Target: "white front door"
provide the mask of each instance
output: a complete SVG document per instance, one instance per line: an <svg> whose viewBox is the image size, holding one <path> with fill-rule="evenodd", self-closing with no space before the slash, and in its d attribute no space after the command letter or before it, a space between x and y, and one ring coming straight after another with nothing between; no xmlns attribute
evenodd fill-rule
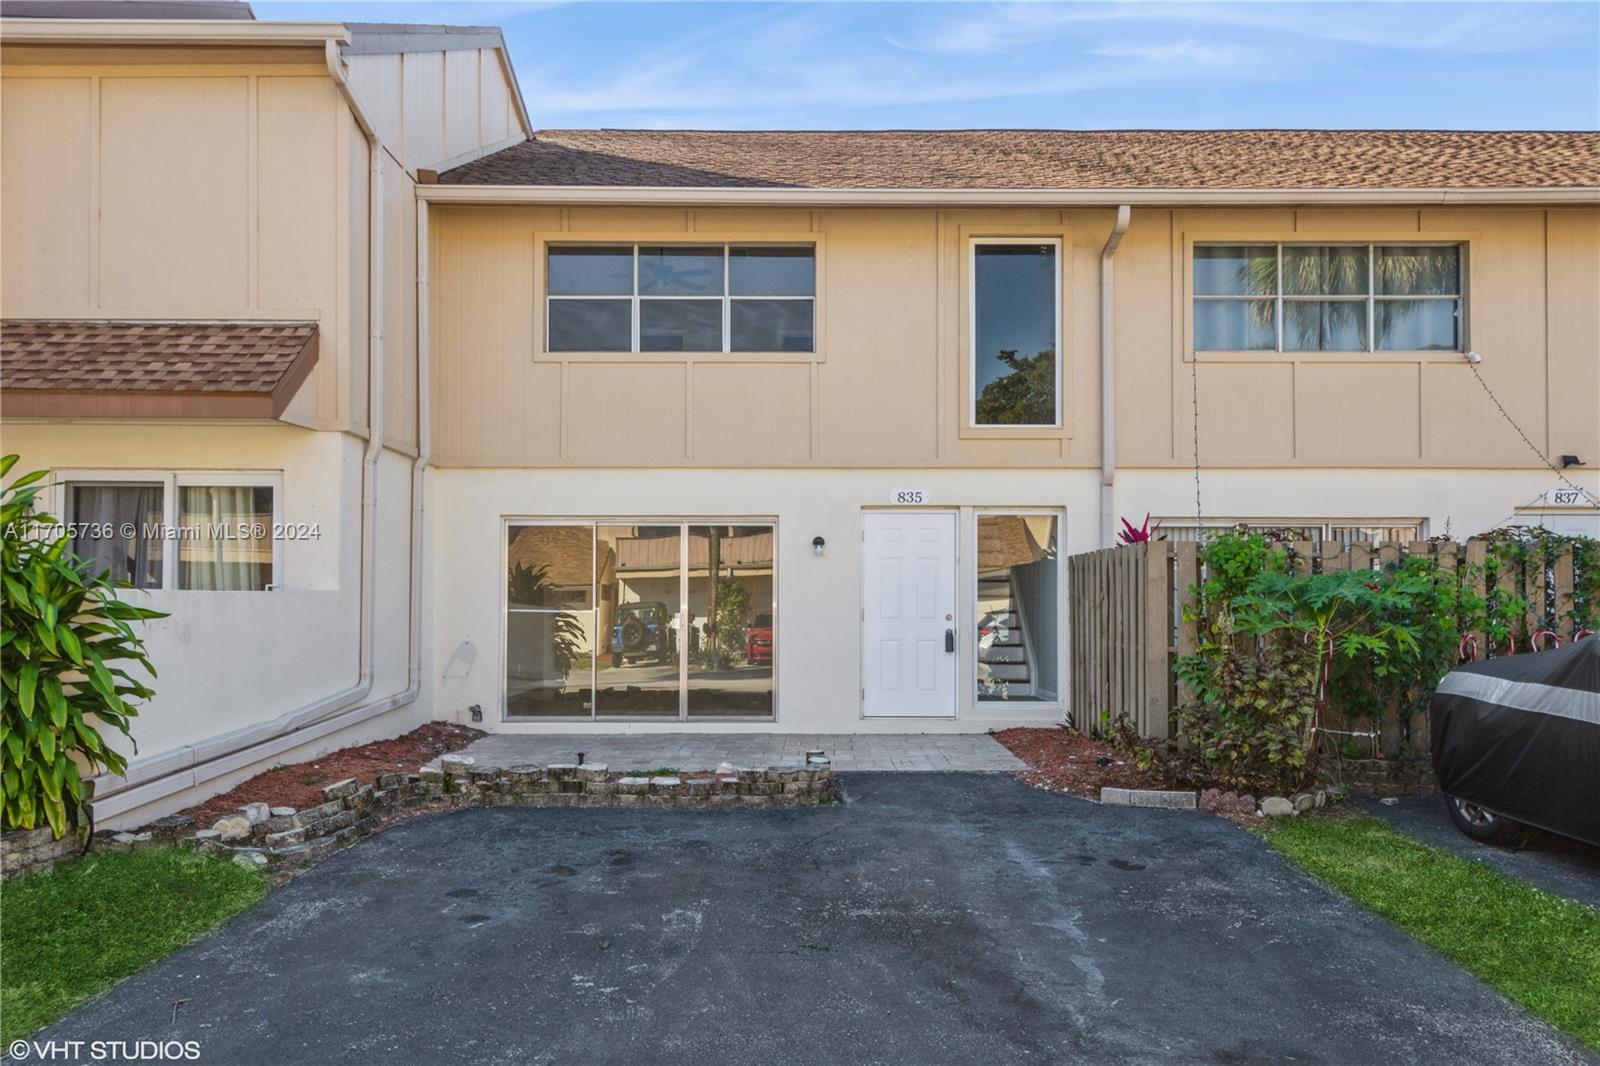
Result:
<svg viewBox="0 0 1600 1066"><path fill-rule="evenodd" d="M863 593L863 716L955 717L957 668L955 610L957 516L953 512L864 512Z"/></svg>

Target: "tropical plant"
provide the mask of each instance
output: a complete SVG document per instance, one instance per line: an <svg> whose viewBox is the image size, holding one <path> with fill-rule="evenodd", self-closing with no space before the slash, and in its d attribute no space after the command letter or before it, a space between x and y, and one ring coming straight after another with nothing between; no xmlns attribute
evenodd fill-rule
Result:
<svg viewBox="0 0 1600 1066"><path fill-rule="evenodd" d="M1010 370L986 385L978 395L975 407L976 422L980 425L1050 425L1056 423L1056 361L1054 348L1049 348L1028 357L1019 357L1016 350L1002 350L997 353L998 361Z"/></svg>
<svg viewBox="0 0 1600 1066"><path fill-rule="evenodd" d="M1180 728L1201 768L1228 785L1276 787L1296 785L1307 776L1317 751L1315 727L1319 705L1333 704L1348 712L1377 715L1420 704L1452 665L1455 646L1465 628L1491 629L1502 620L1471 589L1469 576L1445 569L1420 554L1382 571L1316 571L1300 565L1265 535L1238 531L1217 537L1203 547L1205 581L1190 591L1184 617L1199 624L1200 641L1196 653L1179 659L1175 670L1194 698L1177 710ZM1508 600L1503 611L1522 609Z"/></svg>
<svg viewBox="0 0 1600 1066"><path fill-rule="evenodd" d="M547 611L542 613L550 620L550 647L553 667L562 679L569 676L577 658L584 653L586 634L580 621L574 613L566 611ZM553 595L555 587L548 574L548 567L543 565L531 567L518 563L510 568L508 576L508 602L515 604L542 604L555 602Z"/></svg>
<svg viewBox="0 0 1600 1066"><path fill-rule="evenodd" d="M45 471L22 475L0 492L0 573L3 577L4 632L0 636L0 766L3 775L3 823L6 828L32 829L44 822L57 838L85 821L84 772L123 773L127 760L103 740L101 730L108 726L131 738L130 721L138 712L133 701L148 700L154 692L130 672L134 667L153 678L155 673L133 624L165 615L119 600L115 586L91 563L79 559L71 552L71 539L58 519L35 509ZM0 478L11 471L19 457L0 457Z"/></svg>
<svg viewBox="0 0 1600 1066"><path fill-rule="evenodd" d="M716 637L721 654L730 656L743 647L750 616L752 600L748 587L733 578L724 578L718 582L717 599Z"/></svg>
<svg viewBox="0 0 1600 1066"><path fill-rule="evenodd" d="M1123 529L1117 532L1118 541L1125 545L1139 543L1146 543L1157 539L1156 534L1160 527L1159 521L1153 526L1148 512L1139 527L1134 527L1125 516L1121 521Z"/></svg>

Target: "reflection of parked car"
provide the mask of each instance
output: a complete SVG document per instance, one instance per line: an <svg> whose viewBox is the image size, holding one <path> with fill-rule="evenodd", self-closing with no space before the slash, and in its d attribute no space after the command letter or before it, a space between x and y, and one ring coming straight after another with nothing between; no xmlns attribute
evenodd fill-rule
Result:
<svg viewBox="0 0 1600 1066"><path fill-rule="evenodd" d="M651 659L660 662L674 661L676 654L675 634L671 626L671 614L665 604L657 601L620 604L616 621L612 628L610 647L612 666L620 667L630 660Z"/></svg>
<svg viewBox="0 0 1600 1066"><path fill-rule="evenodd" d="M748 664L770 664L772 660L772 614L764 612L756 615L746 630L745 639L745 658Z"/></svg>

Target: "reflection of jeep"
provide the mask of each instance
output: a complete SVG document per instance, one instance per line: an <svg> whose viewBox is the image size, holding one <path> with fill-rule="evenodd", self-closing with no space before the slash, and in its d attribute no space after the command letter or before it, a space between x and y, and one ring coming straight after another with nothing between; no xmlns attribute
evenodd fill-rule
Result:
<svg viewBox="0 0 1600 1066"><path fill-rule="evenodd" d="M671 613L664 603L656 601L619 604L617 618L612 628L610 647L612 667L620 667L630 660L652 659L658 662L672 662L676 656L675 634L671 627Z"/></svg>

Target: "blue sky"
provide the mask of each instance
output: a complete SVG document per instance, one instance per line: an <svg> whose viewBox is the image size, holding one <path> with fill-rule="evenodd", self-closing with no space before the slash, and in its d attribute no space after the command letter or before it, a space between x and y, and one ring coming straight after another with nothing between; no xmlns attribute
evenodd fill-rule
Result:
<svg viewBox="0 0 1600 1066"><path fill-rule="evenodd" d="M757 128L955 128L988 127L1119 128L1271 127L1600 129L1600 3L1349 3L1095 4L582 2L559 4L457 2L256 2L258 18L431 22L502 26L536 127Z"/></svg>

